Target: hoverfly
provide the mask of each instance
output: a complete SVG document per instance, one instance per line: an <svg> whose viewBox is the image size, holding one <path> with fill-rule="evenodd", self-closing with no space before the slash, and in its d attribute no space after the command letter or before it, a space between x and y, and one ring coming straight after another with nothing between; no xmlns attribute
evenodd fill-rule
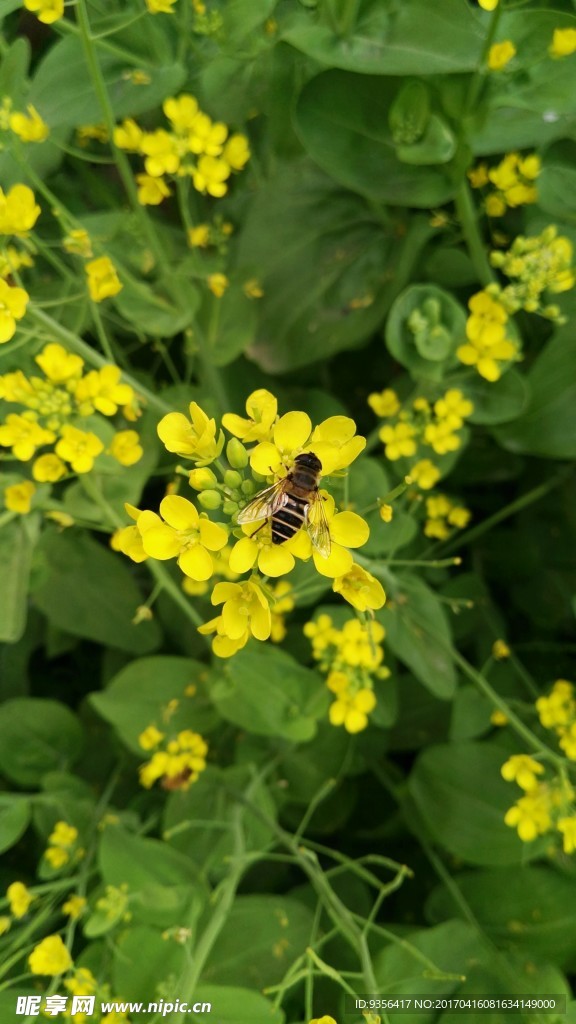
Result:
<svg viewBox="0 0 576 1024"><path fill-rule="evenodd" d="M330 533L318 485L323 465L313 452L296 455L293 469L282 479L259 493L237 516L238 524L246 524L270 518L272 543L277 545L291 539L303 525L314 547L325 559L329 556L331 548Z"/></svg>

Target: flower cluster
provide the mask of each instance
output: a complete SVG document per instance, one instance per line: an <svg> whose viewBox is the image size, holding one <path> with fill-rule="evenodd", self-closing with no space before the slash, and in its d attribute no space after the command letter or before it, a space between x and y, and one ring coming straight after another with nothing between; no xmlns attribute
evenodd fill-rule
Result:
<svg viewBox="0 0 576 1024"><path fill-rule="evenodd" d="M63 821L58 821L48 839L49 844L43 855L46 862L55 870L59 870L68 864L75 863L84 856L84 851L78 844L79 833L76 828Z"/></svg>
<svg viewBox="0 0 576 1024"><path fill-rule="evenodd" d="M548 696L541 696L536 702L536 707L541 723L544 728L553 730L556 734L561 748L570 760L576 760L576 698L574 686L571 682L564 680L557 680Z"/></svg>
<svg viewBox="0 0 576 1024"><path fill-rule="evenodd" d="M292 572L297 560L312 562L317 572L333 581L333 590L361 610L381 607L386 597L380 583L354 562L351 550L362 546L369 537L369 527L363 518L350 510L338 511L332 496L323 489L315 500L321 503L328 550L319 551L312 542L306 525L281 544L274 543L265 501L259 521L237 525L237 515L268 483L273 491L290 472L298 456L312 451L321 462L323 476L344 471L365 447L365 439L356 435L354 422L345 416L333 416L314 427L308 415L298 410L279 416L277 398L263 388L248 396L245 417L230 413L223 416L222 425L232 435L226 443L224 431L195 401L190 404L188 416L178 412L166 414L158 425L158 433L166 449L195 466L189 472L177 467L197 493L197 505L180 494L168 493L161 503L159 513L126 507L135 524L116 532L112 545L138 562L148 557L162 560L175 558L188 581L184 588L193 595L206 594L208 581L217 580L211 591L211 604L222 607L219 614L200 628L201 634L213 636L212 648L219 657L229 657L245 646L250 638L281 640L284 628L281 616L295 606L285 587L274 589L262 576L276 578ZM207 514L217 512L229 522L214 522Z"/></svg>
<svg viewBox="0 0 576 1024"><path fill-rule="evenodd" d="M518 785L524 793L506 813L504 821L507 826L516 828L520 839L529 843L540 836L556 830L563 836L563 851L569 854L576 850L576 809L574 802L576 794L565 777L548 775L543 765L530 755L520 754L509 758L502 767L501 771L503 778Z"/></svg>
<svg viewBox="0 0 576 1024"><path fill-rule="evenodd" d="M424 526L424 533L427 537L442 540L449 538L456 530L465 528L470 520L471 514L469 510L453 501L445 494L437 494L426 498L426 520Z"/></svg>
<svg viewBox="0 0 576 1024"><path fill-rule="evenodd" d="M508 364L518 357L517 343L506 337L506 326L508 319L508 312L499 296L498 286L494 286L497 295L492 294L493 285L471 296L469 303L470 314L466 323L466 343L458 347L456 354L459 360L465 365L475 367L478 373L486 380L494 382L500 378L503 364Z"/></svg>
<svg viewBox="0 0 576 1024"><path fill-rule="evenodd" d="M176 736L166 741L166 735L152 724L139 735L139 744L144 751L153 751L152 758L140 767L140 781L143 787L150 789L159 779L163 788L167 790L185 790L198 779L199 775L206 767L207 744L201 735L188 729L180 731Z"/></svg>
<svg viewBox="0 0 576 1024"><path fill-rule="evenodd" d="M137 432L131 429L118 431L107 447L97 432L98 420L94 413L109 418L121 411L128 420L134 420L138 413L135 393L131 386L122 382L120 369L112 364L85 373L83 358L69 352L57 343L50 343L34 358L43 376L27 376L20 370L0 376L0 397L9 403L20 407L20 411L8 413L0 428L0 446L10 449L17 460L26 462L33 458L32 475L37 482L54 483L73 473L84 474L91 471L98 456L106 451L122 466L131 466L141 458L143 452ZM34 485L27 481L19 486L18 494L10 487L12 505L6 505L20 512L28 511ZM50 446L50 450L36 456L37 450Z"/></svg>
<svg viewBox="0 0 576 1024"><path fill-rule="evenodd" d="M389 670L383 666L384 652L381 643L385 636L385 630L379 622L373 621L364 624L357 618L347 620L340 630L336 628L330 616L322 613L316 620L305 623L304 632L311 642L313 656L321 671L326 674L326 686L336 696L329 710L329 721L335 726L343 726L351 735L367 728L369 715L376 707L376 697L373 691L373 682L375 678L383 679L389 676Z"/></svg>
<svg viewBox="0 0 576 1024"><path fill-rule="evenodd" d="M250 157L248 141L244 134L230 134L229 129L223 122L215 122L201 110L195 97L188 93L164 100L163 111L169 123L169 129L159 128L150 132L144 131L132 118L115 127L113 142L119 148L143 156L144 172L136 176L139 202L145 205L159 205L171 192L168 182L173 177L189 176L198 192L218 198L227 194L231 174L242 170Z"/></svg>
<svg viewBox="0 0 576 1024"><path fill-rule="evenodd" d="M490 184L495 189L489 192L485 199L485 210L490 217L502 217L508 209L537 202L538 194L535 182L541 170L541 160L537 154L533 153L523 156L516 151L505 155L497 166L489 168L483 161L467 173L473 188L480 188Z"/></svg>
<svg viewBox="0 0 576 1024"><path fill-rule="evenodd" d="M51 24L63 17L64 13L64 0L24 0L24 7L29 11L37 15L38 20L46 24Z"/></svg>
<svg viewBox="0 0 576 1024"><path fill-rule="evenodd" d="M368 403L378 416L395 421L380 427L379 436L384 444L384 452L387 459L394 462L401 458L417 459L409 465L410 478L424 489L432 488L440 477L440 472L431 459L417 458L427 447L439 455L458 450L462 443L462 430L466 420L473 412L473 404L457 389L449 389L433 403L420 395L409 403L402 405L394 391L387 389L382 392L369 395Z"/></svg>
<svg viewBox="0 0 576 1024"><path fill-rule="evenodd" d="M1 245L0 250L0 344L8 342L15 334L18 321L24 317L29 299L28 293L21 287L14 285L12 277L21 267L33 265L30 254L8 245ZM6 194L0 187L0 235L25 239L35 224L41 209L36 203L34 194L28 186L16 183Z"/></svg>
<svg viewBox="0 0 576 1024"><path fill-rule="evenodd" d="M511 283L503 287L497 285L489 286L488 291L493 293L508 315L522 309L562 323L558 306L546 304L543 298L546 292L554 294L565 292L574 286L575 280L572 243L567 237L558 235L556 226L550 225L542 231L540 235L528 237L518 236L506 252L491 252L491 263L510 279Z"/></svg>

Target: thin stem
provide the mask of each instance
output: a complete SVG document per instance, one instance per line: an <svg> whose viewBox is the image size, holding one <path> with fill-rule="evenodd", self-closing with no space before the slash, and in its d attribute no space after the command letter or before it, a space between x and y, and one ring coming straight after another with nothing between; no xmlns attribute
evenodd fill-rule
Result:
<svg viewBox="0 0 576 1024"><path fill-rule="evenodd" d="M478 214L473 201L471 192L468 182L464 179L461 183L457 192L455 201L458 215L468 250L477 275L484 287L496 281L496 276L489 262L484 241L481 235L478 223Z"/></svg>

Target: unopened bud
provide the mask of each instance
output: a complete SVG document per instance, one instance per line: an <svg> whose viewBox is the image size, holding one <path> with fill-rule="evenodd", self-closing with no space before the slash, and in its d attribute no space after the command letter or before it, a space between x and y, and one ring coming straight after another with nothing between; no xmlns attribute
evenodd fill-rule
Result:
<svg viewBox="0 0 576 1024"><path fill-rule="evenodd" d="M248 453L242 442L233 436L228 443L226 449L226 454L229 464L235 469L242 469L246 467L248 463Z"/></svg>
<svg viewBox="0 0 576 1024"><path fill-rule="evenodd" d="M252 480L246 480L241 483L240 489L243 495L250 496L255 492L255 486Z"/></svg>
<svg viewBox="0 0 576 1024"><path fill-rule="evenodd" d="M200 492L198 496L198 502L204 509L214 510L219 508L222 502L222 498L220 492L212 489L208 489Z"/></svg>
<svg viewBox="0 0 576 1024"><path fill-rule="evenodd" d="M213 471L207 467L192 470L189 474L189 480L190 486L196 490L201 491L214 487L218 482L217 478Z"/></svg>
<svg viewBox="0 0 576 1024"><path fill-rule="evenodd" d="M241 485L243 481L241 474L235 470L227 470L224 474L224 482L227 487L232 490L238 489Z"/></svg>
<svg viewBox="0 0 576 1024"><path fill-rule="evenodd" d="M235 514L238 510L239 506L238 502L233 501L229 499L225 499L222 506L223 512L227 515L231 516Z"/></svg>

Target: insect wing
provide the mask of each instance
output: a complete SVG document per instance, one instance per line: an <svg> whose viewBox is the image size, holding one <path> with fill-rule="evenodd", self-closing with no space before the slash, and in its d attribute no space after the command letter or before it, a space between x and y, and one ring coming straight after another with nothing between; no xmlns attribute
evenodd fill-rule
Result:
<svg viewBox="0 0 576 1024"><path fill-rule="evenodd" d="M242 525L269 518L282 507L285 502L285 481L281 480L262 491L243 509L239 513L237 517L237 522Z"/></svg>
<svg viewBox="0 0 576 1024"><path fill-rule="evenodd" d="M316 494L307 509L306 523L307 531L313 545L322 556L326 558L330 555L331 549L331 541L329 527L324 507L324 502L321 495Z"/></svg>

